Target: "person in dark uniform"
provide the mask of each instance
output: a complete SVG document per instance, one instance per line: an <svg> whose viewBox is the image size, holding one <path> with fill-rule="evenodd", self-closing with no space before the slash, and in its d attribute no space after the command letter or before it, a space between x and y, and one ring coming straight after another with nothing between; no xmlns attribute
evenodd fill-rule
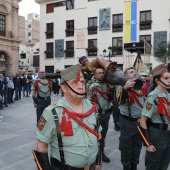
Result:
<svg viewBox="0 0 170 170"><path fill-rule="evenodd" d="M107 134L109 123L110 116L111 110L111 103L109 99L109 93L110 89L106 82L104 82L104 70L102 69L96 69L95 74L94 76L96 81L89 86L88 89L92 92L88 94L87 99L94 102L98 105L99 111L99 122L102 128L101 135L102 133L102 139L101 137L100 143L102 150L102 160L105 162L109 163L110 161L110 159L105 155L104 151L105 143L105 139Z"/></svg>
<svg viewBox="0 0 170 170"><path fill-rule="evenodd" d="M41 79L36 80L32 94L34 106L36 108L37 118L37 125L38 123L40 118L43 112L43 110L51 104L51 91L52 85L50 84L52 84L50 79L46 79L45 76L45 72L44 70L40 70L39 73L39 78Z"/></svg>
<svg viewBox="0 0 170 170"><path fill-rule="evenodd" d="M140 135L137 131L137 125L139 125L139 119L140 119L143 106L144 102L144 94L143 94L141 89L143 85L143 83L141 87L134 88L134 86L136 82L136 70L132 67L125 70L124 75L125 76L129 78L129 79L124 86L119 86L117 89L117 96L119 105L120 113L119 120L120 132L119 145L119 149L121 152L121 161L124 170L137 170L137 165L139 162L140 153L142 146L142 140Z"/></svg>
<svg viewBox="0 0 170 170"><path fill-rule="evenodd" d="M28 73L27 78L27 96L25 97L31 96L31 88L33 81L31 74L32 73Z"/></svg>
<svg viewBox="0 0 170 170"><path fill-rule="evenodd" d="M170 162L170 95L167 91L167 89L170 89L170 74L167 69L165 65L161 64L153 69L152 71L153 77L153 83L156 87L148 96L145 102L144 107L142 111L142 116L140 122L141 127L138 127L144 143L144 146L146 146L146 151L145 162L146 170L167 170ZM147 126L147 120L150 120L149 126Z"/></svg>

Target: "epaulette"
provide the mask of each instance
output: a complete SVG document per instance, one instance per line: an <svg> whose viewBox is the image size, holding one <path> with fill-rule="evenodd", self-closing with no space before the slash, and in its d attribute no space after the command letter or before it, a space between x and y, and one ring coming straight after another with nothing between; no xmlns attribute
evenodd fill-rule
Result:
<svg viewBox="0 0 170 170"><path fill-rule="evenodd" d="M153 94L152 97L155 99L157 99L158 95L157 94Z"/></svg>
<svg viewBox="0 0 170 170"><path fill-rule="evenodd" d="M54 108L55 108L59 105L57 104L59 103L56 102L52 103L51 107L52 106Z"/></svg>

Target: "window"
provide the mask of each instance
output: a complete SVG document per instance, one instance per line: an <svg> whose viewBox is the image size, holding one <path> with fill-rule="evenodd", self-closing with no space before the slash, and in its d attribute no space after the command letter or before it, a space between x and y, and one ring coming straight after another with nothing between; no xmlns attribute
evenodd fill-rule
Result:
<svg viewBox="0 0 170 170"><path fill-rule="evenodd" d="M73 57L74 55L74 41L66 41L66 50L64 51L65 53L65 57Z"/></svg>
<svg viewBox="0 0 170 170"><path fill-rule="evenodd" d="M97 46L97 39L91 39L89 40L88 41L88 46L87 50L88 52L88 56L97 56L97 49L98 51Z"/></svg>
<svg viewBox="0 0 170 170"><path fill-rule="evenodd" d="M118 55L122 55L122 46L123 44L122 37L114 37L112 40L112 54Z"/></svg>
<svg viewBox="0 0 170 170"><path fill-rule="evenodd" d="M48 73L54 73L54 66L45 66L45 72Z"/></svg>
<svg viewBox="0 0 170 170"><path fill-rule="evenodd" d="M112 20L113 18L112 24L113 22L112 27L112 32L122 32L123 30L123 14L116 14L118 15L113 15L113 16Z"/></svg>
<svg viewBox="0 0 170 170"><path fill-rule="evenodd" d="M20 54L21 59L26 59L26 53L21 53L23 54Z"/></svg>
<svg viewBox="0 0 170 170"><path fill-rule="evenodd" d="M139 40L141 42L147 41L151 46L151 35L140 35ZM142 54L144 54L144 50L139 52ZM150 52L148 53L151 53L151 49Z"/></svg>
<svg viewBox="0 0 170 170"><path fill-rule="evenodd" d="M46 7L46 13L50 13L54 12L54 3L50 3L52 4L47 4Z"/></svg>
<svg viewBox="0 0 170 170"><path fill-rule="evenodd" d="M30 33L29 31L28 36L31 36L31 32Z"/></svg>
<svg viewBox="0 0 170 170"><path fill-rule="evenodd" d="M47 39L52 38L53 38L53 23L47 23L46 26L46 30L45 34L46 32L46 37Z"/></svg>
<svg viewBox="0 0 170 170"><path fill-rule="evenodd" d="M74 0L67 0L66 3L66 10L69 10L74 9Z"/></svg>
<svg viewBox="0 0 170 170"><path fill-rule="evenodd" d="M53 58L53 43L46 43L46 49L45 54L46 52L46 58Z"/></svg>
<svg viewBox="0 0 170 170"><path fill-rule="evenodd" d="M94 18L88 18L88 34L97 34L97 27L98 29L97 22L97 17L92 17Z"/></svg>
<svg viewBox="0 0 170 170"><path fill-rule="evenodd" d="M140 35L139 39L140 43L142 41L143 43L144 40L148 42L150 45L151 43L151 35Z"/></svg>
<svg viewBox="0 0 170 170"><path fill-rule="evenodd" d="M140 30L142 30L151 29L151 22L152 24L151 17L151 11L143 11L141 12L140 13Z"/></svg>
<svg viewBox="0 0 170 170"><path fill-rule="evenodd" d="M5 36L6 34L6 16L5 15L1 15L0 13L0 36Z"/></svg>
<svg viewBox="0 0 170 170"><path fill-rule="evenodd" d="M73 65L65 65L64 67L65 69L71 67Z"/></svg>
<svg viewBox="0 0 170 170"><path fill-rule="evenodd" d="M69 36L74 36L74 20L68 20L70 21L66 21L66 29L65 32L66 30L66 34L67 38Z"/></svg>
<svg viewBox="0 0 170 170"><path fill-rule="evenodd" d="M28 28L31 28L31 25L29 23Z"/></svg>
<svg viewBox="0 0 170 170"><path fill-rule="evenodd" d="M33 67L39 67L39 57L40 59L39 55L34 55L33 58Z"/></svg>

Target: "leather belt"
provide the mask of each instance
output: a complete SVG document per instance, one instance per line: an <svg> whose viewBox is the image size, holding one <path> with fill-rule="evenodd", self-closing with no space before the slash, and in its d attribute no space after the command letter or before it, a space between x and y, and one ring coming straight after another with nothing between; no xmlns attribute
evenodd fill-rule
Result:
<svg viewBox="0 0 170 170"><path fill-rule="evenodd" d="M170 131L170 124L160 123L156 123L150 122L150 126L154 128L159 129L165 131Z"/></svg>
<svg viewBox="0 0 170 170"><path fill-rule="evenodd" d="M94 165L94 163L90 165L85 166L81 168L74 167L64 164L64 168L62 168L63 166L63 164L58 160L54 158L51 158L51 164L52 164L56 167L63 170L90 170Z"/></svg>
<svg viewBox="0 0 170 170"><path fill-rule="evenodd" d="M43 97L37 96L38 99L46 100L50 98L50 96L46 97Z"/></svg>
<svg viewBox="0 0 170 170"><path fill-rule="evenodd" d="M120 114L121 117L127 120L134 122L139 122L140 118L134 118Z"/></svg>

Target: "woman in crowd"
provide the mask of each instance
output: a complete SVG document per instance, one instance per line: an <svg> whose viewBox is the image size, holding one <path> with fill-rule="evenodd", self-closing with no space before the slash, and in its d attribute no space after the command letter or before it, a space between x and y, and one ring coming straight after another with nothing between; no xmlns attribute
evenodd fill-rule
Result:
<svg viewBox="0 0 170 170"><path fill-rule="evenodd" d="M149 94L145 102L142 112L142 116L140 122L141 127L137 127L142 137L144 144L146 147L146 153L145 162L146 170L152 170L150 169L159 170L167 170L170 160L170 95L167 91L167 89L170 89L170 72L169 74L165 65L161 64L152 70L153 78L153 83L156 88ZM148 125L147 119L150 119L149 123Z"/></svg>

